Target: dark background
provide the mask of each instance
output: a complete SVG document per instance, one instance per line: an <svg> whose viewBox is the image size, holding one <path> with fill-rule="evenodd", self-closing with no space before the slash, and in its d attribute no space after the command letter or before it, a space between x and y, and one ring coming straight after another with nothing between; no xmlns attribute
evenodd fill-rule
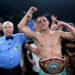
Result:
<svg viewBox="0 0 75 75"><path fill-rule="evenodd" d="M35 15L34 19L35 18L40 15L43 14L48 15L55 14L58 18L71 21L75 22L75 0L0 0L0 16L3 17L9 15L17 15L15 16L20 15L21 15L25 13L25 11L26 13L28 9L32 6L34 6L38 8L38 11L33 15Z"/></svg>
<svg viewBox="0 0 75 75"><path fill-rule="evenodd" d="M24 15L31 6L34 6L38 8L38 10L35 14L34 12L34 17L32 18L37 18L39 16L43 14L46 16L48 16L49 19L51 17L49 16L53 14L57 16L59 20L68 21L66 22L71 22L75 23L75 0L0 0L0 17L1 17L5 20L10 20L14 22L15 24L15 22L19 22Z"/></svg>

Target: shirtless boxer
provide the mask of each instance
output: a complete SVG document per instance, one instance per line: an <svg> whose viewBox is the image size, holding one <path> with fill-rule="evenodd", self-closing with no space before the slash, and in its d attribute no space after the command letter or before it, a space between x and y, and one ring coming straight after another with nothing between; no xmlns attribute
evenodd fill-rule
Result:
<svg viewBox="0 0 75 75"><path fill-rule="evenodd" d="M75 38L75 29L67 23L61 21L57 21L59 25L60 24L61 24L68 27L70 30L70 32L57 31L53 31L49 29L49 22L46 17L42 16L38 17L37 20L37 24L41 31L41 33L38 33L34 31L32 31L28 28L26 26L28 16L31 15L36 11L37 11L37 8L33 7L31 7L26 14L19 24L18 27L22 32L30 38L33 39L38 48L39 52L39 53L41 60L39 60L41 69L46 73L49 74L55 74L55 75L61 72L61 69L62 71L65 64L65 59L62 59L61 46L61 42L60 38L73 39Z"/></svg>

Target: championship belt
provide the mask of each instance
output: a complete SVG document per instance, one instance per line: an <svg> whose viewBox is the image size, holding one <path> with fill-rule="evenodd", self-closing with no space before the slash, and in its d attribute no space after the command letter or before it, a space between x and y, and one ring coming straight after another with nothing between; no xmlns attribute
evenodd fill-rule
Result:
<svg viewBox="0 0 75 75"><path fill-rule="evenodd" d="M65 65L65 59L60 58L56 58L55 57L51 58L43 60L39 60L39 65L42 71L48 74L58 74L62 72L63 72Z"/></svg>

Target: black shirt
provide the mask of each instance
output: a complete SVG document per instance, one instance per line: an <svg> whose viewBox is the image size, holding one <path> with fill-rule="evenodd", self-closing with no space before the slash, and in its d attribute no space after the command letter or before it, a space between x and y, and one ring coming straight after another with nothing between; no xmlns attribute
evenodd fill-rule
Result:
<svg viewBox="0 0 75 75"><path fill-rule="evenodd" d="M75 40L70 40L62 39L62 48L63 54L67 54L66 53L67 48L72 54L75 50L75 47L69 47L65 46L68 44L72 44L75 45Z"/></svg>

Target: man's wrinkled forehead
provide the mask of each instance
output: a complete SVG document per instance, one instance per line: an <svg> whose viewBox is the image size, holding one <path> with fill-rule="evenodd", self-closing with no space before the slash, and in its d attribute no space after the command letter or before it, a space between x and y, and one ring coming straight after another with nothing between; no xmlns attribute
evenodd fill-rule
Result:
<svg viewBox="0 0 75 75"><path fill-rule="evenodd" d="M47 18L43 16L37 18L37 23L38 21L47 20Z"/></svg>

